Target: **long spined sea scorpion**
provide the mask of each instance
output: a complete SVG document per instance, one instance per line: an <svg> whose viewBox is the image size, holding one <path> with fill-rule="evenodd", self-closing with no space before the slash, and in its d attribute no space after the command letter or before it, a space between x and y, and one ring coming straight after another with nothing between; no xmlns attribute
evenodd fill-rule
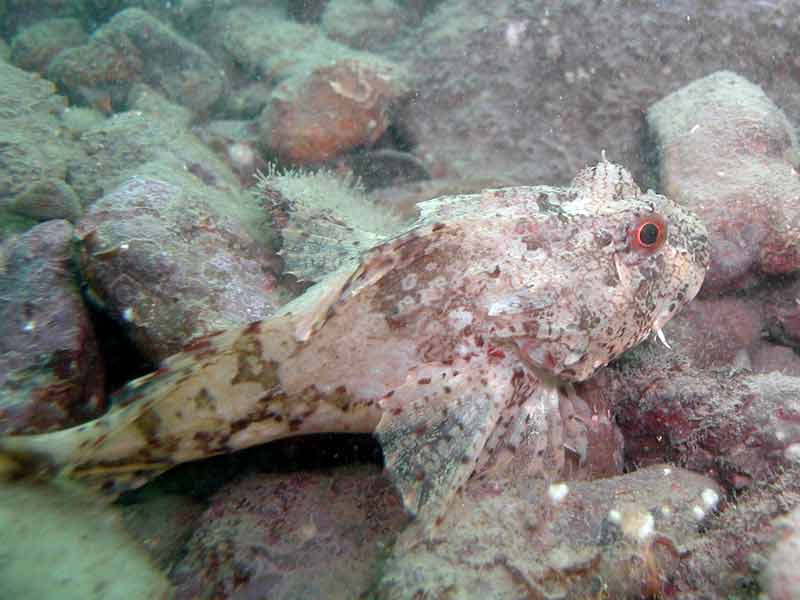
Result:
<svg viewBox="0 0 800 600"><path fill-rule="evenodd" d="M386 465L410 513L431 520L442 514L456 490L471 476L540 447L559 417L559 396L570 383L588 378L600 367L654 333L699 291L709 260L709 247L703 223L682 207L655 192L642 192L625 169L604 160L580 173L569 188L517 187L487 190L480 194L440 198L421 203L421 218L408 231L365 252L359 265L335 272L267 320L196 340L152 373L129 383L113 397L113 408L102 417L70 429L39 435L0 438L0 460L7 474L31 470L87 482L112 495L140 485L178 463L229 452L281 438L316 432L373 432L382 446ZM547 460L558 460L562 448L552 449Z"/></svg>

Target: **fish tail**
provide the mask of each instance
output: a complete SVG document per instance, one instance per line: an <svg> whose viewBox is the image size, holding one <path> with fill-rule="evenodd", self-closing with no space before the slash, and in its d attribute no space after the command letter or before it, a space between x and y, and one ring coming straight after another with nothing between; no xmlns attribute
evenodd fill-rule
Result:
<svg viewBox="0 0 800 600"><path fill-rule="evenodd" d="M45 434L0 437L0 483L22 480L43 482L52 480L75 481L87 488L91 489L112 500L121 493L139 487L169 468L171 464L152 463L140 464L128 462L117 464L88 464L82 457L85 451L86 442L94 439L76 428Z"/></svg>
<svg viewBox="0 0 800 600"><path fill-rule="evenodd" d="M61 452L53 454L52 434L35 435L5 436L0 437L0 481L6 481L22 479L30 479L43 480L55 478L62 473L68 462ZM47 435L47 440L42 439Z"/></svg>

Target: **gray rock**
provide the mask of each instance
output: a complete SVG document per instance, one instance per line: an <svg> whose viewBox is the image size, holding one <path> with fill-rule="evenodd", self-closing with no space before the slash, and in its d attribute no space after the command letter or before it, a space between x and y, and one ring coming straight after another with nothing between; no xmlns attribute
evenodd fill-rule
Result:
<svg viewBox="0 0 800 600"><path fill-rule="evenodd" d="M141 548L124 530L116 511L103 505L80 490L58 488L54 486L4 482L0 490L0 545L3 549L3 559L0 563L0 589L5 598L58 598L62 600L126 600L133 599L166 600L172 597L168 581L153 565Z"/></svg>
<svg viewBox="0 0 800 600"><path fill-rule="evenodd" d="M17 214L39 221L44 221L52 219L64 219L74 223L80 217L83 212L80 199L71 186L62 180L53 179L35 182L18 195L9 205L9 210Z"/></svg>
<svg viewBox="0 0 800 600"><path fill-rule="evenodd" d="M800 557L800 508L795 508L792 512L777 520L773 525L777 531L777 543L768 558L768 564L762 576L763 584L770 600L800 600L800 573L797 568Z"/></svg>
<svg viewBox="0 0 800 600"><path fill-rule="evenodd" d="M294 598L324 598L332 600L346 600L358 597L374 578L380 558L406 521L399 498L388 481L374 467L341 468L334 473L314 472L279 475L255 474L230 485L215 495L188 545L186 554L172 572L177 598L206 600L235 594L237 598L288 600Z"/></svg>
<svg viewBox="0 0 800 600"><path fill-rule="evenodd" d="M147 173L155 174L168 180L174 172L181 182L188 172L211 187L211 195L236 196L239 192L239 183L233 173L196 137L188 131L188 117L186 109L170 102L148 86L135 85L131 89L130 100L137 109L117 114L111 118L86 123L78 133L77 143L81 151L68 164L69 181L83 201L88 204L105 194L130 177Z"/></svg>
<svg viewBox="0 0 800 600"><path fill-rule="evenodd" d="M398 38L407 33L413 21L413 15L406 3L400 3L393 0L374 0L367 2L356 0L330 0L325 6L321 16L320 26L328 37L359 50L379 51L396 42Z"/></svg>

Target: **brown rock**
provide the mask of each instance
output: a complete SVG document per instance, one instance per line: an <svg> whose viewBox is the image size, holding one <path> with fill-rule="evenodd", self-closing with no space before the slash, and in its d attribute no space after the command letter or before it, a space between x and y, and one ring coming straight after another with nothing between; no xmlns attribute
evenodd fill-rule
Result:
<svg viewBox="0 0 800 600"><path fill-rule="evenodd" d="M331 159L357 146L368 146L375 143L390 124L388 112L393 103L409 91L399 67L381 61L341 60L330 66L319 67L308 75L299 74L292 77L279 86L261 116L261 131L264 145L284 159L303 164L318 162Z"/></svg>

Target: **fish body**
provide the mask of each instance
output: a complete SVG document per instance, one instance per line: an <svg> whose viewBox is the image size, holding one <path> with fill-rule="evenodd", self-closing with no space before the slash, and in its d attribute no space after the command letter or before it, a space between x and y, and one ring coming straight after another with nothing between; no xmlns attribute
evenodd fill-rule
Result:
<svg viewBox="0 0 800 600"><path fill-rule="evenodd" d="M422 203L420 220L408 231L365 252L359 265L338 271L283 308L275 317L194 341L153 373L130 383L113 398L113 409L101 418L70 429L41 435L0 438L0 464L36 469L94 484L112 495L140 484L178 463L229 452L284 437L317 432L373 432L383 447L386 465L409 512L432 521L442 514L456 490L474 473L520 464L563 460L558 434L559 406L571 382L580 381L663 326L699 289L710 258L704 225L686 209L653 192L642 193L625 169L605 161L580 173L569 188L519 187L487 190L480 194L440 198Z"/></svg>

